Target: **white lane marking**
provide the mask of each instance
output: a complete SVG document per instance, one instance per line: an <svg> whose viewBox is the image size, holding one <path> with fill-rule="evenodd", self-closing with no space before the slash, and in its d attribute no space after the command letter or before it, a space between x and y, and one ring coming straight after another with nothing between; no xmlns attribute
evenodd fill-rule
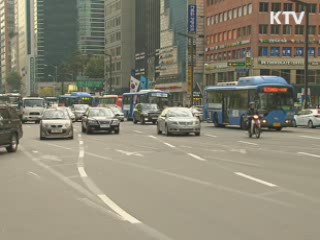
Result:
<svg viewBox="0 0 320 240"><path fill-rule="evenodd" d="M215 135L205 134L205 136L213 138L217 138L217 136Z"/></svg>
<svg viewBox="0 0 320 240"><path fill-rule="evenodd" d="M115 150L118 152L124 154L128 156L134 156L143 157L143 155L137 152L130 152L118 149Z"/></svg>
<svg viewBox="0 0 320 240"><path fill-rule="evenodd" d="M78 134L78 137L81 138L83 136L80 134Z"/></svg>
<svg viewBox="0 0 320 240"><path fill-rule="evenodd" d="M158 138L152 135L149 135L150 138L156 139Z"/></svg>
<svg viewBox="0 0 320 240"><path fill-rule="evenodd" d="M320 140L320 137L304 136L305 135L299 137L303 138L314 139Z"/></svg>
<svg viewBox="0 0 320 240"><path fill-rule="evenodd" d="M79 158L84 158L85 153L84 150L80 150L79 153Z"/></svg>
<svg viewBox="0 0 320 240"><path fill-rule="evenodd" d="M31 151L36 154L39 152L35 150Z"/></svg>
<svg viewBox="0 0 320 240"><path fill-rule="evenodd" d="M240 143L251 145L258 146L258 144L244 141L237 141Z"/></svg>
<svg viewBox="0 0 320 240"><path fill-rule="evenodd" d="M188 155L200 161L208 161L204 159L199 156L196 155L191 153L188 153Z"/></svg>
<svg viewBox="0 0 320 240"><path fill-rule="evenodd" d="M141 134L144 132L138 130L134 130L134 132Z"/></svg>
<svg viewBox="0 0 320 240"><path fill-rule="evenodd" d="M84 143L81 139L79 142L80 145L83 145Z"/></svg>
<svg viewBox="0 0 320 240"><path fill-rule="evenodd" d="M242 154L246 154L247 153L246 149L230 149L230 152L237 152Z"/></svg>
<svg viewBox="0 0 320 240"><path fill-rule="evenodd" d="M259 183L270 187L276 187L278 186L274 184L260 179L244 174L240 172L234 172L235 174L248 179Z"/></svg>
<svg viewBox="0 0 320 240"><path fill-rule="evenodd" d="M67 150L73 150L70 148L64 147L59 145L53 144L42 142L43 143L47 145L56 147L61 148Z"/></svg>
<svg viewBox="0 0 320 240"><path fill-rule="evenodd" d="M85 171L84 168L85 167L78 167L78 171L81 177L83 178L87 178L88 176Z"/></svg>
<svg viewBox="0 0 320 240"><path fill-rule="evenodd" d="M29 171L28 174L31 175L32 175L39 179L41 178L39 175L33 172Z"/></svg>
<svg viewBox="0 0 320 240"><path fill-rule="evenodd" d="M114 202L108 197L104 194L99 194L98 197L108 206L125 220L133 224L138 224L142 222L132 216L121 208Z"/></svg>
<svg viewBox="0 0 320 240"><path fill-rule="evenodd" d="M164 144L172 148L175 148L175 146L168 143L164 142Z"/></svg>
<svg viewBox="0 0 320 240"><path fill-rule="evenodd" d="M182 145L179 147L191 149L193 147Z"/></svg>
<svg viewBox="0 0 320 240"><path fill-rule="evenodd" d="M320 155L313 154L304 152L299 152L296 154L303 155L316 158L320 158Z"/></svg>
<svg viewBox="0 0 320 240"><path fill-rule="evenodd" d="M53 161L58 162L62 162L62 160L58 157L54 155L44 155L40 157L42 158L41 159Z"/></svg>

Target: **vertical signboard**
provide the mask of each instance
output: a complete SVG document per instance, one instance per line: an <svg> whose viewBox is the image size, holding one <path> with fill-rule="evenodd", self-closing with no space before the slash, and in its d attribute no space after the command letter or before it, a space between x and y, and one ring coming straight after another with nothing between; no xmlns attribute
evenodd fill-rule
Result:
<svg viewBox="0 0 320 240"><path fill-rule="evenodd" d="M197 31L197 5L193 4L189 4L191 5L188 5L188 32L191 33L196 33Z"/></svg>
<svg viewBox="0 0 320 240"><path fill-rule="evenodd" d="M30 90L31 94L34 94L35 92L35 66L34 57L30 57Z"/></svg>

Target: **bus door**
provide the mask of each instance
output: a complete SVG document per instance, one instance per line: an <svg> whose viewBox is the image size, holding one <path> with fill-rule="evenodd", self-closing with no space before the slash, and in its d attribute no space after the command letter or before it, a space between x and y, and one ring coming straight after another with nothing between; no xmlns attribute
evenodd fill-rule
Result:
<svg viewBox="0 0 320 240"><path fill-rule="evenodd" d="M229 94L224 94L223 97L222 115L222 123L224 124L228 124L229 122L229 118L228 114L229 108L230 98Z"/></svg>

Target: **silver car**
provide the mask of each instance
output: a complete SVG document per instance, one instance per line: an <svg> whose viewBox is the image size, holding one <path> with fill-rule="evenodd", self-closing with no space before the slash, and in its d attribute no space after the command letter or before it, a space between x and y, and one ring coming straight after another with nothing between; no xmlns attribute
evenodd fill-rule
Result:
<svg viewBox="0 0 320 240"><path fill-rule="evenodd" d="M69 107L59 107L56 109L65 111L70 118L71 118L72 122L75 122L76 120L76 119L75 115Z"/></svg>
<svg viewBox="0 0 320 240"><path fill-rule="evenodd" d="M124 114L121 108L116 105L111 105L113 106L109 106L105 107L111 109L117 119L122 122L124 121Z"/></svg>
<svg viewBox="0 0 320 240"><path fill-rule="evenodd" d="M201 127L200 122L198 118L194 116L190 108L178 107L171 107L164 109L160 115L157 122L157 133L160 134L164 133L168 136L172 134L186 134L193 133L197 136L200 136L200 131Z"/></svg>
<svg viewBox="0 0 320 240"><path fill-rule="evenodd" d="M73 139L73 125L72 121L69 116L65 111L56 109L48 109L43 112L42 118L40 124L40 139L43 140L49 138L64 138Z"/></svg>
<svg viewBox="0 0 320 240"><path fill-rule="evenodd" d="M74 104L72 107L72 111L74 112L76 119L76 121L81 120L84 113L89 107L89 105L85 104Z"/></svg>

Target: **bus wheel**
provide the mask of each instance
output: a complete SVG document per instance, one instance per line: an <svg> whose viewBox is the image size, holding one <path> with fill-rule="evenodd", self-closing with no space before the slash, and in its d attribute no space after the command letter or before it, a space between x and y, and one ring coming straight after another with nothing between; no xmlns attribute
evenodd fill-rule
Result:
<svg viewBox="0 0 320 240"><path fill-rule="evenodd" d="M219 124L218 119L218 115L219 114L215 113L213 115L213 122L215 127L220 127Z"/></svg>
<svg viewBox="0 0 320 240"><path fill-rule="evenodd" d="M282 127L278 127L274 129L276 129L276 131L281 131L282 129Z"/></svg>

